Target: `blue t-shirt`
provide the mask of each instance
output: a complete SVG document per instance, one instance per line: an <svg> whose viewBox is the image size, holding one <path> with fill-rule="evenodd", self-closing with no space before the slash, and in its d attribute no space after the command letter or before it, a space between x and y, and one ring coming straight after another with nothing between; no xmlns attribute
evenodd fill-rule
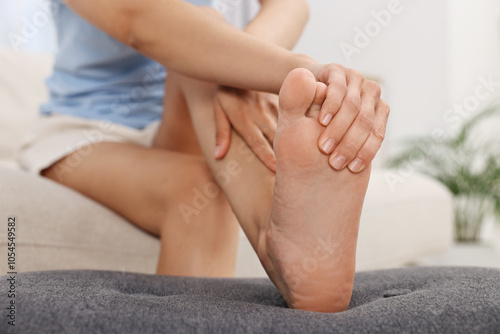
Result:
<svg viewBox="0 0 500 334"><path fill-rule="evenodd" d="M167 75L164 67L111 37L86 21L66 6L62 0L54 0L53 12L57 33L58 44L53 73L46 81L50 95L49 101L40 107L41 114L61 113L91 119L101 119L139 129L143 128L152 122L160 119L163 110L164 82ZM189 2L198 5L210 5L211 0L190 0Z"/></svg>

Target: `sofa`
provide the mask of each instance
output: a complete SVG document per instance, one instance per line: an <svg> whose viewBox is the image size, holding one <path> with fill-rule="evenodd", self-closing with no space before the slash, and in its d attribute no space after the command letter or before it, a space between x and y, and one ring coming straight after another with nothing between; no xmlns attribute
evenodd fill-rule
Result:
<svg viewBox="0 0 500 334"><path fill-rule="evenodd" d="M17 245L19 254L18 269L22 272L41 270L84 269L115 270L154 274L158 258L159 241L156 237L144 232L110 210L78 193L46 179L21 171L15 160L16 149L23 134L38 115L36 106L47 97L43 79L50 74L52 55L22 53L9 50L0 50L0 61L3 65L0 80L0 209L5 220L10 215L16 216L18 221ZM442 185L418 173L400 175L399 171L391 171L375 166L372 175L362 215L357 252L357 271L404 266L418 263L422 259L438 255L449 249L452 244L453 205L451 195ZM238 254L237 277L265 277L265 273L247 239L241 231ZM6 258L6 229L1 229L0 234L0 257ZM0 274L5 274L6 270L3 266ZM398 182L393 182L395 175Z"/></svg>

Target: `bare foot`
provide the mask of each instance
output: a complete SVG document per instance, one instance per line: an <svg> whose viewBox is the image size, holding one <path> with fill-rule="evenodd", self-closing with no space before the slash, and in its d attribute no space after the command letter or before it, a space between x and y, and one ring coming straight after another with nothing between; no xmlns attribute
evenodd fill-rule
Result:
<svg viewBox="0 0 500 334"><path fill-rule="evenodd" d="M354 275L356 246L360 215L369 178L370 168L358 174L353 174L346 169L342 171L334 171L329 165L327 156L321 153L317 146L318 138L324 128L318 121L319 110L325 98L326 86L316 82L314 76L306 69L296 69L289 74L284 83L280 93L280 112L276 136L274 144L277 160L277 168L274 199L270 222L263 243L268 256L268 261L263 263L271 278L282 294L290 307L297 309L321 312L339 312L347 309L351 298Z"/></svg>

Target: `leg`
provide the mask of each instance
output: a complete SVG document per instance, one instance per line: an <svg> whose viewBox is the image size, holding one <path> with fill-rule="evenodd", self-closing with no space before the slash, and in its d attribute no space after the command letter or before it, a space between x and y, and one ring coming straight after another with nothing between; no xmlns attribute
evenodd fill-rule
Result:
<svg viewBox="0 0 500 334"><path fill-rule="evenodd" d="M71 154L43 172L45 176L76 190L108 207L148 232L161 237L161 251L157 270L158 274L207 276L234 276L234 271L238 226L222 193L212 179L201 157L155 149L145 148L129 144L105 143L94 144L92 152L70 173L65 174L64 179L59 180L58 171L73 158ZM202 206L197 214L193 214L187 221L179 209L180 205L193 202L194 199L200 201ZM216 194L210 202L204 198L194 198L198 191L210 187L211 194Z"/></svg>
<svg viewBox="0 0 500 334"><path fill-rule="evenodd" d="M233 213L219 187L213 180L205 163L194 135L188 135L193 129L183 99L177 87L167 84L165 98L171 108L164 111L164 119L154 143L155 150L126 144L104 143L94 146L92 152L79 167L62 180L57 177L57 170L65 165L66 161L71 160L69 156L44 171L44 175L85 194L112 209L140 227L161 237L161 250L157 272L161 274L206 276L234 276L238 234L239 230ZM209 15L221 17L215 10L208 8L201 8ZM193 205L192 211L184 208L189 205Z"/></svg>
<svg viewBox="0 0 500 334"><path fill-rule="evenodd" d="M201 148L213 175L226 175L217 179L243 228L270 277L291 307L307 310L330 312L345 310L348 306L352 292L357 234L361 209L369 178L369 169L356 175L347 170L335 171L329 167L327 156L321 154L316 144L322 128L317 119L325 93L325 87L316 83L313 76L305 70L295 70L287 77L280 94L280 112L275 144L277 159L277 170L276 177L257 159L238 135L233 133L231 148L223 161L214 161L213 154L215 143L215 125L212 106L215 86L173 74L169 79L179 85L184 94Z"/></svg>
<svg viewBox="0 0 500 334"><path fill-rule="evenodd" d="M169 128L162 124L161 129L155 141L156 148L151 149L128 144L116 143L102 143L94 145L91 153L83 160L81 164L61 179L58 171L65 168L72 155L58 162L44 171L43 175L72 188L105 205L147 231L161 237L161 250L157 272L161 274L207 276L233 276L235 267L238 231L236 220L222 192L211 176L203 158L198 155L182 153L187 151L193 153L200 152L197 142L179 141L179 133L165 130ZM183 134L189 133L190 123L183 124L185 112L179 112L183 109L177 90L171 85L167 85L166 98L173 109L165 110L165 118L173 129L183 127L187 129ZM186 211L185 206L192 206L191 210Z"/></svg>

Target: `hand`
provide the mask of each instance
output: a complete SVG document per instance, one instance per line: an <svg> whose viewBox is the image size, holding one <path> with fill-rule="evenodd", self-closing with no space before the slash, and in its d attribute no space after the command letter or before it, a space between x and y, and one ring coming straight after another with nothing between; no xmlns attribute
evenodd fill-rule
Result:
<svg viewBox="0 0 500 334"><path fill-rule="evenodd" d="M276 161L273 146L272 147L277 124L278 112L278 96L274 94L250 91L226 87L219 87L215 97L216 140L215 159L222 159L229 150L231 137L231 126L240 135L250 148L263 163L272 171L276 172Z"/></svg>
<svg viewBox="0 0 500 334"><path fill-rule="evenodd" d="M326 127L319 139L318 144L322 152L329 155L330 164L334 169L341 170L347 166L354 173L360 172L370 164L381 145L385 135L386 125L390 110L388 104L380 99L381 91L378 84L365 78L358 72L336 64L323 65L313 64L309 68L317 80L327 85L327 97L321 109L319 116L320 123Z"/></svg>

